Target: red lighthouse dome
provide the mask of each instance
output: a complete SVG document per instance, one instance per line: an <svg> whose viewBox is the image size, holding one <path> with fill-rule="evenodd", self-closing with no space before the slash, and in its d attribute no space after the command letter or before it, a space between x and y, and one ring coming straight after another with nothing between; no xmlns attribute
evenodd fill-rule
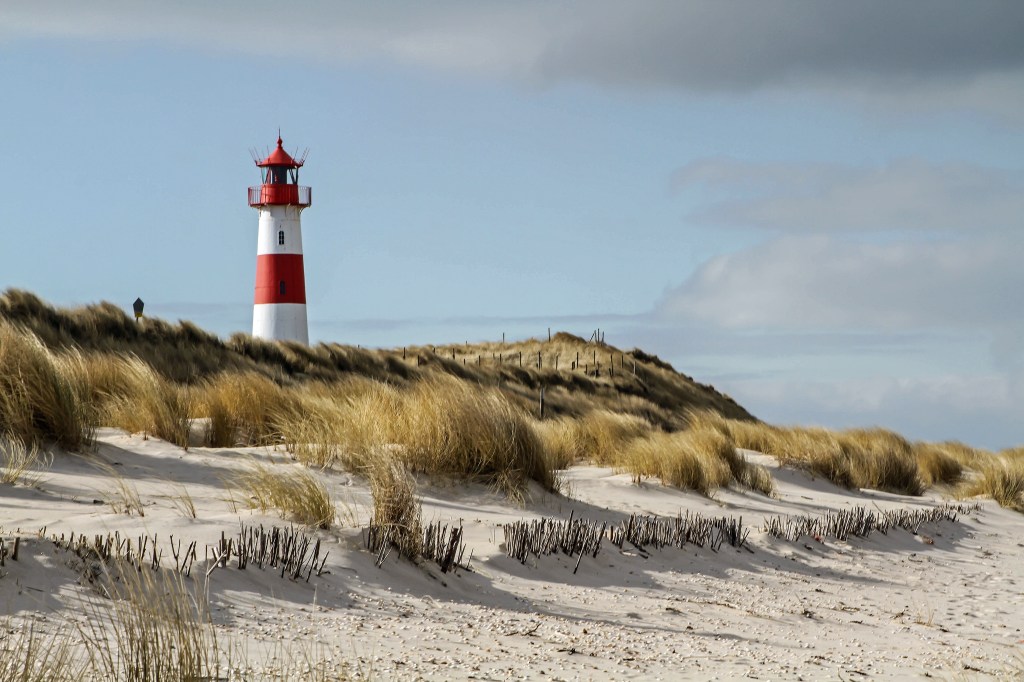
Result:
<svg viewBox="0 0 1024 682"><path fill-rule="evenodd" d="M249 188L249 203L253 208L268 205L291 205L304 208L311 205L311 188L298 185L298 169L304 165L304 159L297 160L284 150L280 135L277 140L277 147L265 159L256 161L256 165L261 169L262 185Z"/></svg>

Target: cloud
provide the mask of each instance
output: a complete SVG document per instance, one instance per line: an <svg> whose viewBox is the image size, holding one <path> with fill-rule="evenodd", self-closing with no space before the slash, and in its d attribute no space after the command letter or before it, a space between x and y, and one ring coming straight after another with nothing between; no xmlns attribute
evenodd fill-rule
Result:
<svg viewBox="0 0 1024 682"><path fill-rule="evenodd" d="M909 437L931 440L962 440L977 446L998 449L1024 443L1024 434L1019 417L1020 387L1000 374L987 373L978 375L950 375L921 379L874 376L844 381L834 381L755 379L730 382L732 396L763 419L776 423L818 424L836 428L844 428L876 425L896 430Z"/></svg>
<svg viewBox="0 0 1024 682"><path fill-rule="evenodd" d="M1019 86L1024 62L1024 4L989 0L810 2L799 0L694 1L652 0L624 3L613 0L522 0L513 4L495 0L368 3L355 0L309 1L282 8L280 3L261 0L210 3L194 0L174 3L98 0L88 3L65 0L45 3L5 3L0 12L0 37L73 37L112 40L153 40L259 53L275 48L287 54L344 61L377 59L426 68L498 74L540 82L586 82L615 87L650 87L697 92L731 92L770 89L853 87L895 93L941 85L970 88L981 79L1012 75Z"/></svg>
<svg viewBox="0 0 1024 682"><path fill-rule="evenodd" d="M831 86L838 80L885 88L904 88L932 81L965 82L982 73L1016 71L1024 64L1024 46L1018 37L1024 22L1024 7L1002 2L963 3L952 0L894 3L881 0L858 2L805 2L798 0L727 2L708 0L683 3L667 0L641 3L602 3L602 11L588 13L571 36L550 46L543 62L547 75L590 79L617 84L647 84L707 91L725 91L799 85Z"/></svg>
<svg viewBox="0 0 1024 682"><path fill-rule="evenodd" d="M830 164L760 164L710 158L687 165L674 174L674 188L699 202L693 221L766 229L767 240L709 259L656 303L654 316L666 328L704 328L704 337L733 337L734 341L695 349L712 383L722 374L722 387L757 416L775 422L817 423L834 427L879 424L922 439L958 438L995 448L1022 441L1018 407L1024 396L1024 329L1019 301L1024 279L1018 256L1024 246L1019 227L1024 201L1024 177L1021 173L965 164L938 164L909 158L870 168Z"/></svg>
<svg viewBox="0 0 1024 682"><path fill-rule="evenodd" d="M988 329L1001 327L1019 316L1019 292L1024 290L1024 272L1019 265L1019 254L1024 243L992 238L958 241L912 241L874 244L827 236L785 236L760 245L714 258L702 266L682 285L667 292L656 306L657 314L666 319L698 320L734 329L905 331L923 328L964 330L979 326Z"/></svg>
<svg viewBox="0 0 1024 682"><path fill-rule="evenodd" d="M781 164L751 163L725 158L695 160L675 172L671 181L675 191L726 198L704 205L690 216L693 221L785 231L913 230L977 232L991 230L1016 230L1024 213L1024 173L990 168L964 163L929 163L919 159L901 159L876 167L858 167L829 164Z"/></svg>

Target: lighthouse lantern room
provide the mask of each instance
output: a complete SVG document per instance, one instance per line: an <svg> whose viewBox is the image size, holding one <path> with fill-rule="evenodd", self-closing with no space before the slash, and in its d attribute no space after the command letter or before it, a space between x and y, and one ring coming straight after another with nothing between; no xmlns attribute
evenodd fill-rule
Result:
<svg viewBox="0 0 1024 682"><path fill-rule="evenodd" d="M248 189L249 206L259 209L259 218L256 277L252 335L256 337L272 340L294 340L308 345L308 335L300 216L303 209L311 206L311 188L298 185L298 172L306 158L295 159L283 149L282 140L279 135L276 148L264 159L255 158L256 164L260 169L262 184Z"/></svg>

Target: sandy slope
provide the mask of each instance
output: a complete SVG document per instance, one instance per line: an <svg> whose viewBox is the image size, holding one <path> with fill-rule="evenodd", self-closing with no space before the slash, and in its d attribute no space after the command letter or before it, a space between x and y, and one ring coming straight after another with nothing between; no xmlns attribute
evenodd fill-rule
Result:
<svg viewBox="0 0 1024 682"><path fill-rule="evenodd" d="M294 583L269 570L226 568L213 571L208 588L216 622L246 653L245 679L260 679L286 655L353 663L378 679L759 679L1001 678L1024 675L1024 517L987 502L973 515L923 528L918 536L902 530L847 542L779 541L758 530L766 515L815 513L860 505L878 509L939 504L939 494L915 499L870 491L848 492L795 471L776 468L772 459L752 454L771 467L779 487L777 499L727 489L708 499L648 482L638 487L609 469L578 467L566 472L571 498L536 492L523 508L479 485L421 485L425 520L441 519L464 523L473 571L442 575L435 565L415 566L392 558L379 570L363 547L360 526L367 523L370 498L364 482L344 472L324 475L348 526L321 534L329 543L328 574ZM284 453L253 449L183 451L162 442L103 430L96 453L87 457L58 454L37 487L0 486L0 527L7 538L18 532L25 538L20 557L0 569L0 612L53 628L69 627L88 592L62 552L35 536L45 525L47 533L148 533L213 546L222 533L236 533L240 522L286 525L279 517L258 515L229 501L224 482L255 460L291 466ZM551 516L617 521L634 512L672 515L689 510L708 515L740 515L753 529L749 550L696 548L622 552L607 542L596 558L585 557L574 576L575 557L547 556L522 565L502 552L502 522ZM145 503L145 516L118 514L101 501L118 495L114 471ZM185 489L197 508L196 520L176 510Z"/></svg>

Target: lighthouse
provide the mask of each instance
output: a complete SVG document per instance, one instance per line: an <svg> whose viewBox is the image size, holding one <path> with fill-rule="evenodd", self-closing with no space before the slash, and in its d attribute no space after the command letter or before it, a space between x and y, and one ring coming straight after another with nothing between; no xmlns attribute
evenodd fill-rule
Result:
<svg viewBox="0 0 1024 682"><path fill-rule="evenodd" d="M260 168L262 184L248 189L249 206L259 209L256 276L252 336L270 340L290 340L308 344L308 331L300 218L302 210L311 205L311 188L298 185L298 169L303 166L305 158L295 159L285 151L279 134L276 147L263 161L255 157L256 165Z"/></svg>

